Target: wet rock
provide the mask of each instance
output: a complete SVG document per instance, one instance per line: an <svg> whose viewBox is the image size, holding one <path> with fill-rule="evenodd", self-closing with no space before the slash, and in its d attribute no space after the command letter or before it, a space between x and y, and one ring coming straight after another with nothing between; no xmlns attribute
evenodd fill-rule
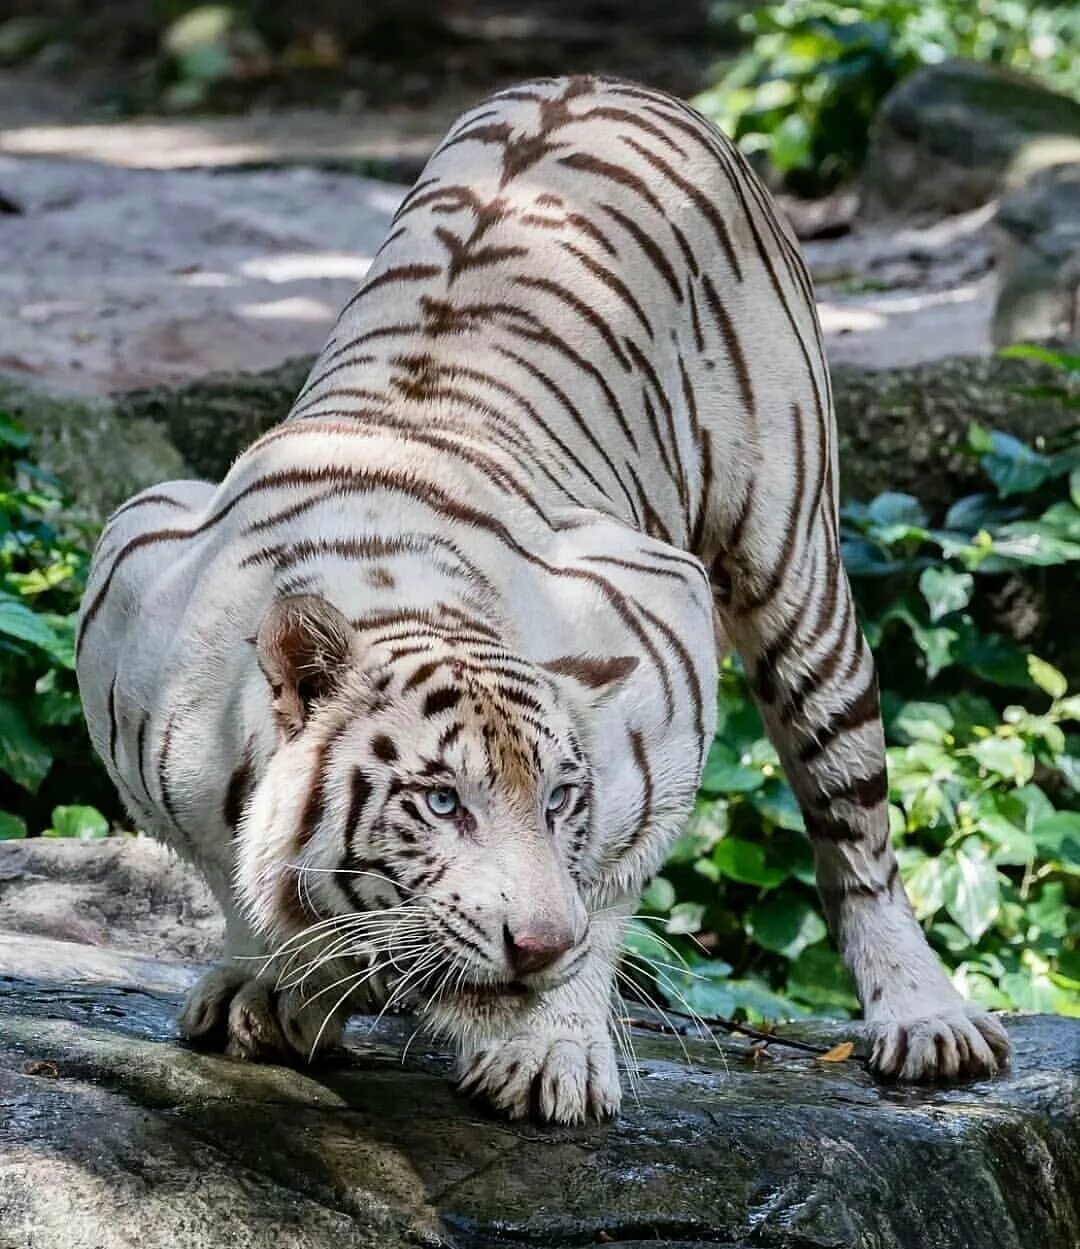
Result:
<svg viewBox="0 0 1080 1249"><path fill-rule="evenodd" d="M1025 76L989 63L954 60L922 68L903 80L883 101L874 125L862 186L861 213L867 220L896 214L940 216L972 209L997 197L1006 187L1042 168L1080 158L1080 102L1046 88Z"/></svg>
<svg viewBox="0 0 1080 1249"><path fill-rule="evenodd" d="M1041 171L1002 201L996 219L1000 241L998 258L999 290L994 316L993 335L996 344L1052 339L1080 343L1080 160Z"/></svg>
<svg viewBox="0 0 1080 1249"><path fill-rule="evenodd" d="M744 1044L687 1042L689 1066L675 1040L637 1032L637 1092L616 1124L577 1130L553 1130L491 1121L453 1092L446 1057L417 1040L401 1060L411 1020L363 1021L350 1031L347 1050L326 1066L301 1072L246 1064L189 1051L177 1043L173 1018L179 995L160 986L140 959L116 953L107 981L98 950L93 975L82 974L79 946L59 960L50 942L55 974L26 948L0 940L0 1245L27 1249L159 1249L274 1245L288 1249L401 1249L418 1246L494 1249L498 1246L666 1245L683 1249L754 1244L777 1249L987 1249L1074 1249L1080 1238L1080 1021L1046 1017L1013 1019L1014 1069L1005 1077L952 1090L913 1091L878 1087L856 1062L828 1065L781 1050L755 1062ZM810 1028L823 1041L855 1033L853 1024Z"/></svg>

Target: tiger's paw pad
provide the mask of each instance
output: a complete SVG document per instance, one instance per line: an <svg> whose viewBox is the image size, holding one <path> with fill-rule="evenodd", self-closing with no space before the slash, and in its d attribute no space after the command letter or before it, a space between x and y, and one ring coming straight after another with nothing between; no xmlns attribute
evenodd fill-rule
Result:
<svg viewBox="0 0 1080 1249"><path fill-rule="evenodd" d="M581 1124L588 1120L606 1120L617 1114L621 1101L621 1090L612 1042L607 1036L587 1037L566 1035L543 1037L519 1037L496 1043L465 1060L460 1081L462 1091L487 1102L494 1109L512 1119L532 1117L541 1121L565 1125Z"/></svg>
<svg viewBox="0 0 1080 1249"><path fill-rule="evenodd" d="M981 1008L960 1006L954 1010L924 1017L899 1021L885 1020L870 1024L868 1031L872 1043L869 1064L875 1074L884 1079L917 1082L951 1081L993 1076L1008 1063L1010 1043L1002 1022Z"/></svg>

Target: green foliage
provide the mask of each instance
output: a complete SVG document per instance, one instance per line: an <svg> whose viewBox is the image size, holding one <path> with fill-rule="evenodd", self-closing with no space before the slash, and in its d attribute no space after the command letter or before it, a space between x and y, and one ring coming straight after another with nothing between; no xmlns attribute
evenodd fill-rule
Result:
<svg viewBox="0 0 1080 1249"><path fill-rule="evenodd" d="M68 799L82 788L102 788L86 735L74 674L75 615L87 573L93 529L78 519L58 482L29 459L30 434L8 416L0 412L0 829L0 840L18 838L41 829L43 814L59 799ZM56 807L50 836L86 836L88 827L109 829L104 817L90 807Z"/></svg>
<svg viewBox="0 0 1080 1249"><path fill-rule="evenodd" d="M1080 697L1056 667L982 624L985 606L1004 578L1039 578L1080 558L1080 445L1042 451L975 426L968 443L988 477L988 491L957 501L936 525L910 495L890 494L843 509L843 548L865 628L881 669L890 783L889 820L904 880L920 921L962 992L991 1006L1080 1014ZM804 1013L846 1016L858 1009L853 989L827 936L814 885L811 845L736 658L728 658L721 669L717 733L706 764L697 806L662 873L645 894L630 963L673 1004L700 1012L766 1018Z"/></svg>
<svg viewBox="0 0 1080 1249"><path fill-rule="evenodd" d="M759 154L798 190L825 190L857 172L866 153L870 124L882 98L896 83L919 66L955 56L993 61L1033 73L1064 92L1080 93L1080 65L1073 52L1080 33L1080 14L1073 5L1015 0L784 0L748 11L740 21L753 40L712 89L697 98L695 104L727 130L748 154Z"/></svg>

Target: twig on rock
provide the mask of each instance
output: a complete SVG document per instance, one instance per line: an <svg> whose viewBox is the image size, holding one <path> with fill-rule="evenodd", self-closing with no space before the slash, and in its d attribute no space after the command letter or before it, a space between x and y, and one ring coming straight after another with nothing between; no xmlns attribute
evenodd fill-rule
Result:
<svg viewBox="0 0 1080 1249"><path fill-rule="evenodd" d="M667 1015L690 1021L699 1027L714 1028L729 1034L739 1034L765 1045L779 1045L811 1054L819 1058L832 1053L836 1047L821 1046L792 1038L787 1038L718 1016L702 1017L668 1007L664 1009ZM668 1035L677 1035L677 1030L669 1024L637 1018L629 1018L627 1022L641 1029Z"/></svg>

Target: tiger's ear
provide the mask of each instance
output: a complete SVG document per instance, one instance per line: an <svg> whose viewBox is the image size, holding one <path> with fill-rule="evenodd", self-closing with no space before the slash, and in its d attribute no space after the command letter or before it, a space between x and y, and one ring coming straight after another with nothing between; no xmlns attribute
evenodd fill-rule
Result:
<svg viewBox="0 0 1080 1249"><path fill-rule="evenodd" d="M633 656L598 657L587 655L569 655L542 662L540 666L554 675L571 679L584 693L588 702L595 704L601 703L615 693L638 666L639 660Z"/></svg>
<svg viewBox="0 0 1080 1249"><path fill-rule="evenodd" d="M278 599L267 612L256 637L257 661L270 686L276 719L284 736L290 739L300 732L315 702L328 697L337 691L356 657L355 633L340 611L322 598L314 595L295 595Z"/></svg>

